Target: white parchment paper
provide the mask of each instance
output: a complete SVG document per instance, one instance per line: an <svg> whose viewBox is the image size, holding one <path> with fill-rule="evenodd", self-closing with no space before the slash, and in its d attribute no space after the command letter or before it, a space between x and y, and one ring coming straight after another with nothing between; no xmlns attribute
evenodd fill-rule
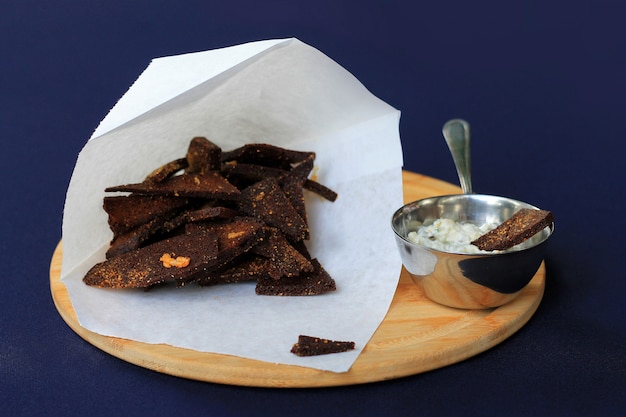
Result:
<svg viewBox="0 0 626 417"><path fill-rule="evenodd" d="M398 129L400 112L372 95L354 76L316 49L294 38L254 42L221 49L154 59L98 127L80 153L67 192L63 222L63 258L61 278L66 286L81 326L99 334L154 344L162 343L201 351L227 354L280 364L291 364L344 373L352 365L385 316L397 286L401 264L389 226L391 213L402 204L402 154ZM311 236L308 248L337 282L336 293L307 297L256 296L253 282L202 288L192 285L167 291L111 290L88 287L81 279L89 268L103 259L112 236L102 204L105 187L140 181L158 165L184 156L191 137L205 136L226 150L256 141L295 149L316 152L317 179L337 192L340 197L332 204L312 194L306 194ZM299 334L356 342L356 351L301 359L289 352Z"/></svg>

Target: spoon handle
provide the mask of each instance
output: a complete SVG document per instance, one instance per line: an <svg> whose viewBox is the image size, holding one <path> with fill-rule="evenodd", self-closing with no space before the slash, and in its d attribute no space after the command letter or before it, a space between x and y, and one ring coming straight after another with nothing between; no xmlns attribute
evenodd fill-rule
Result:
<svg viewBox="0 0 626 417"><path fill-rule="evenodd" d="M442 130L444 137L452 155L454 163L456 167L462 189L464 194L472 194L470 151L470 128L468 123L461 119L453 119L445 123Z"/></svg>

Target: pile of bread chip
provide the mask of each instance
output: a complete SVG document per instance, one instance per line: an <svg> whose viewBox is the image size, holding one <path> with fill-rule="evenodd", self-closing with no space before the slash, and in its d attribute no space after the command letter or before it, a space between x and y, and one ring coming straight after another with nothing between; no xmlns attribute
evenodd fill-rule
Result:
<svg viewBox="0 0 626 417"><path fill-rule="evenodd" d="M150 288L174 282L179 287L193 282L203 286L256 280L256 293L264 295L314 295L336 290L335 282L316 259L311 257L304 243L310 237L303 190L308 190L330 201L336 201L336 193L310 178L315 158L315 153L290 150L267 144L249 144L227 152L203 136L191 139L186 156L172 161L158 168L139 183L109 187L104 191L117 194L105 196L103 205L113 237L105 260L90 269L83 280L87 285L110 288Z"/></svg>

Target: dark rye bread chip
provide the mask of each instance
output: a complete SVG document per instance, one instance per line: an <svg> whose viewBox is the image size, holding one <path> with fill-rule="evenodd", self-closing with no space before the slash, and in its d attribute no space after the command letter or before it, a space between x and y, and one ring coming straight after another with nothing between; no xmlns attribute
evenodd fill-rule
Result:
<svg viewBox="0 0 626 417"><path fill-rule="evenodd" d="M188 204L188 200L181 198L175 198L163 196L154 196L135 194L124 196L106 196L103 201L103 207L108 216L108 223L111 230L115 236L119 235L148 222L154 219L166 220L183 207Z"/></svg>
<svg viewBox="0 0 626 417"><path fill-rule="evenodd" d="M222 152L222 162L235 161L239 163L248 163L284 169L289 169L292 164L296 164L310 157L315 157L314 152L307 152L291 150L273 145L262 143L248 144L230 151Z"/></svg>
<svg viewBox="0 0 626 417"><path fill-rule="evenodd" d="M120 185L106 188L104 192L129 192L150 195L158 195L178 197L185 197L228 200L236 200L240 193L238 189L227 181L219 172L210 171L202 174L183 174L170 177L158 183L152 182L145 182L132 184Z"/></svg>
<svg viewBox="0 0 626 417"><path fill-rule="evenodd" d="M279 229L267 227L266 238L261 242L252 248L252 252L267 258L269 262L266 263L266 272L271 278L278 279L282 277L292 277L298 275L303 272L312 272L314 268L311 262L294 247L293 247Z"/></svg>
<svg viewBox="0 0 626 417"><path fill-rule="evenodd" d="M554 215L550 212L545 210L529 209L524 208L517 211L514 215L494 229L478 238L471 243L480 249L486 251L503 250L508 249L528 239L551 224L554 220Z"/></svg>
<svg viewBox="0 0 626 417"><path fill-rule="evenodd" d="M241 191L241 197L239 203L239 207L241 211L249 215L260 219L269 225L279 229L290 238L294 240L308 239L309 235L309 229L306 222L291 204L285 194L279 186L276 179L269 177Z"/></svg>
<svg viewBox="0 0 626 417"><path fill-rule="evenodd" d="M232 161L224 164L222 168L222 172L231 183L237 186L241 189L246 188L269 177L275 178L291 204L298 212L302 218L306 220L306 212L303 189L304 184L307 179L308 172L312 169L312 162L306 171L299 168L310 164L304 162L289 171L283 169L245 163L239 163Z"/></svg>
<svg viewBox="0 0 626 417"><path fill-rule="evenodd" d="M310 261L312 257L309 252L307 247L305 241L290 241L289 243L302 255L307 259Z"/></svg>
<svg viewBox="0 0 626 417"><path fill-rule="evenodd" d="M280 186L291 205L298 213L303 220L308 224L308 219L305 202L303 187L304 181L290 176L281 180Z"/></svg>
<svg viewBox="0 0 626 417"><path fill-rule="evenodd" d="M205 207L183 212L167 221L163 222L159 232L165 234L170 233L183 226L189 223L213 220L218 220L231 219L240 215L237 211L226 207Z"/></svg>
<svg viewBox="0 0 626 417"><path fill-rule="evenodd" d="M146 288L169 281L184 281L200 271L214 268L217 261L218 251L218 236L208 233L196 233L192 234L181 235L159 241L152 244L120 255L103 262L97 264L88 271L83 280L86 285L109 288ZM165 254L172 258L183 257L189 260L188 265L181 267L174 266L166 267L166 262L161 259Z"/></svg>
<svg viewBox="0 0 626 417"><path fill-rule="evenodd" d="M188 167L188 163L186 158L180 158L169 162L163 165L156 169L146 176L144 180L146 182L161 182L166 179L172 176L178 172Z"/></svg>
<svg viewBox="0 0 626 417"><path fill-rule="evenodd" d="M221 155L222 151L220 147L215 144L204 137L194 137L191 141L186 156L186 161L188 162L187 173L205 173L211 171L219 171L221 167Z"/></svg>
<svg viewBox="0 0 626 417"><path fill-rule="evenodd" d="M159 241L140 248L122 253L99 264L90 270L84 279L85 284L113 288L145 288L168 281L175 281L178 286L182 286L189 282L198 280L225 265L257 243L264 235L263 224L251 218L238 218L217 224L205 225L199 224L195 227L186 227L186 233ZM190 266L182 268L161 268L154 260L167 253L173 257L182 256L190 258Z"/></svg>
<svg viewBox="0 0 626 417"><path fill-rule="evenodd" d="M329 201L334 202L338 197L337 193L325 186L311 179L307 179L303 184L303 188L308 190L324 198Z"/></svg>
<svg viewBox="0 0 626 417"><path fill-rule="evenodd" d="M259 243L265 236L265 225L260 221L251 217L238 216L231 219L220 221L188 223L185 229L187 233L207 232L218 236L218 245L220 251L238 248L243 248L245 252L251 247Z"/></svg>
<svg viewBox="0 0 626 417"><path fill-rule="evenodd" d="M328 354L346 352L355 349L355 343L351 341L338 341L303 335L298 336L298 342L292 346L291 352L299 356L314 356Z"/></svg>
<svg viewBox="0 0 626 417"><path fill-rule="evenodd" d="M294 208L306 222L308 222L304 195L304 184L313 169L314 154L299 163L293 167L288 175L279 178L279 185Z"/></svg>
<svg viewBox="0 0 626 417"><path fill-rule="evenodd" d="M268 264L271 263L268 259L248 252L249 253L243 255L233 264L215 271L212 271L201 278L197 281L200 286L206 286L251 281L255 281L264 276L267 276Z"/></svg>
<svg viewBox="0 0 626 417"><path fill-rule="evenodd" d="M195 234L199 231L212 234L218 237L218 261L215 268L210 271L206 270L192 277L189 281L195 281L201 285L211 285L210 281L212 276L211 272L216 272L228 268L235 259L247 252L265 238L265 231L264 224L253 218L247 217L237 217L226 221L218 222L200 222L187 224L185 229L188 233Z"/></svg>
<svg viewBox="0 0 626 417"><path fill-rule="evenodd" d="M295 179L302 180L300 186L332 202L336 200L337 196L335 192L314 180L307 178L312 170L315 157L315 152L308 152L294 151L266 144L249 144L231 151L222 153L223 164L222 169L225 175L234 182L247 180L254 182L259 181L269 176L276 178L280 181L282 187L282 180L287 179L291 181Z"/></svg>
<svg viewBox="0 0 626 417"><path fill-rule="evenodd" d="M116 236L112 240L109 248L106 253L106 258L109 259L113 257L145 245L145 243L161 236L167 236L171 234L176 234L176 230L189 223L210 220L229 219L240 215L234 210L223 207L207 207L183 212L168 219L166 216L153 219L130 230Z"/></svg>
<svg viewBox="0 0 626 417"><path fill-rule="evenodd" d="M336 290L336 284L334 280L323 268L317 259L310 260L315 270L309 273L301 273L300 275L292 277L284 277L277 279L269 277L260 277L257 281L257 285L255 290L257 295L292 296L303 296L318 295L334 291Z"/></svg>
<svg viewBox="0 0 626 417"><path fill-rule="evenodd" d="M211 206L205 207L184 213L185 217L189 222L193 222L214 219L229 219L237 216L240 214L235 210L227 207L217 206Z"/></svg>
<svg viewBox="0 0 626 417"><path fill-rule="evenodd" d="M230 161L222 164L222 174L230 181L234 183L251 184L262 180L268 177L272 177L279 179L289 174L289 171L283 169L248 163L240 163L236 161Z"/></svg>
<svg viewBox="0 0 626 417"><path fill-rule="evenodd" d="M141 247L145 245L150 239L153 236L161 230L162 226L160 219L156 218L149 221L121 234L114 236L106 253L106 260Z"/></svg>

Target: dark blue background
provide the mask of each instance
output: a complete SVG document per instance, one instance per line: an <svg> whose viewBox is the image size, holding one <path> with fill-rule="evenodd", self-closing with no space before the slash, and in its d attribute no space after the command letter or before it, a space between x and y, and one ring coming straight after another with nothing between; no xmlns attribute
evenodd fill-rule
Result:
<svg viewBox="0 0 626 417"><path fill-rule="evenodd" d="M231 416L288 414L360 416L401 415L622 415L626 414L626 311L624 169L626 130L626 29L620 1L356 1L352 0L268 1L65 1L0 0L0 166L2 170L0 301L0 404L5 415L188 415ZM416 376L366 385L324 389L260 389L201 383L152 372L112 357L80 339L58 316L49 291L49 261L60 238L64 196L78 152L97 125L152 58L221 47L256 40L294 36L324 52L359 78L374 94L403 112L400 125L406 169L457 183L456 172L440 132L444 121L460 116L472 123L474 191L512 196L553 211L557 220L546 261L548 274L544 301L528 324L505 342L464 362Z"/></svg>

